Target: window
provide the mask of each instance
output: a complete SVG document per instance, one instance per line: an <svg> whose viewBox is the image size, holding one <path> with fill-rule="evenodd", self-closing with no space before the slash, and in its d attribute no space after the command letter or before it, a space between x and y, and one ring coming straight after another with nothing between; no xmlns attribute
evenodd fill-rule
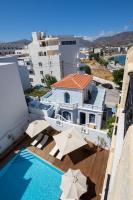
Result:
<svg viewBox="0 0 133 200"><path fill-rule="evenodd" d="M40 47L45 47L46 45L45 41L44 43L43 41L40 45Z"/></svg>
<svg viewBox="0 0 133 200"><path fill-rule="evenodd" d="M39 73L43 75L43 71L39 71L41 72Z"/></svg>
<svg viewBox="0 0 133 200"><path fill-rule="evenodd" d="M35 72L33 70L29 70L29 74L33 74L32 75L34 74L35 76Z"/></svg>
<svg viewBox="0 0 133 200"><path fill-rule="evenodd" d="M44 79L41 79L41 82L44 83Z"/></svg>
<svg viewBox="0 0 133 200"><path fill-rule="evenodd" d="M66 92L64 95L64 102L66 103L70 103L70 94Z"/></svg>
<svg viewBox="0 0 133 200"><path fill-rule="evenodd" d="M44 52L44 56L46 56L46 52Z"/></svg>
<svg viewBox="0 0 133 200"><path fill-rule="evenodd" d="M63 116L66 120L71 121L71 113L70 113L66 111L64 111L63 114Z"/></svg>
<svg viewBox="0 0 133 200"><path fill-rule="evenodd" d="M43 56L43 52L38 52L39 57L40 56Z"/></svg>
<svg viewBox="0 0 133 200"><path fill-rule="evenodd" d="M30 65L30 62L27 61L26 64L29 65Z"/></svg>
<svg viewBox="0 0 133 200"><path fill-rule="evenodd" d="M28 79L31 81L29 82L33 82L33 78Z"/></svg>
<svg viewBox="0 0 133 200"><path fill-rule="evenodd" d="M95 115L94 114L90 114L89 117L89 123L95 123Z"/></svg>
<svg viewBox="0 0 133 200"><path fill-rule="evenodd" d="M42 63L40 62L37 64L42 67Z"/></svg>
<svg viewBox="0 0 133 200"><path fill-rule="evenodd" d="M64 45L76 45L76 40L74 41L62 41L61 44Z"/></svg>

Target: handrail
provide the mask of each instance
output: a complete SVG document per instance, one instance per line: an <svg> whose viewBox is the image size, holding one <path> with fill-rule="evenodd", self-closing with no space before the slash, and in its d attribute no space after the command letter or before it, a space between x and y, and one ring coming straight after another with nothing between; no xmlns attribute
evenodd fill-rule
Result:
<svg viewBox="0 0 133 200"><path fill-rule="evenodd" d="M70 122L70 121L65 119L62 115L58 114L56 114L55 117L57 119L62 120L60 121Z"/></svg>
<svg viewBox="0 0 133 200"><path fill-rule="evenodd" d="M78 107L78 103L71 103L73 104L69 103L59 103L60 108L61 107L65 107L74 109Z"/></svg>
<svg viewBox="0 0 133 200"><path fill-rule="evenodd" d="M83 104L83 107L88 108L99 110L103 110L103 106L98 106L90 104Z"/></svg>

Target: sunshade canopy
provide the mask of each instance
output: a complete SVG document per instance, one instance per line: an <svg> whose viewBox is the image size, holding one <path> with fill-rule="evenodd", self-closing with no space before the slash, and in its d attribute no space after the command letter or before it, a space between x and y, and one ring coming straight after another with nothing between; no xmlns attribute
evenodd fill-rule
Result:
<svg viewBox="0 0 133 200"><path fill-rule="evenodd" d="M53 136L54 139L58 148L59 148L59 150L62 155L63 156L83 146L88 143L84 140L80 133L78 133L74 128L70 128L72 129L69 129L60 133L60 134Z"/></svg>
<svg viewBox="0 0 133 200"><path fill-rule="evenodd" d="M80 170L75 170L69 169L62 177L61 187L60 185L62 191L63 191L61 200L62 199L79 199L82 194L86 192L87 192L87 183L86 185L87 178L82 174Z"/></svg>
<svg viewBox="0 0 133 200"><path fill-rule="evenodd" d="M49 127L50 125L47 121L43 120L36 120L32 122L31 122L26 130L26 133L32 138L39 134L41 132L45 129Z"/></svg>

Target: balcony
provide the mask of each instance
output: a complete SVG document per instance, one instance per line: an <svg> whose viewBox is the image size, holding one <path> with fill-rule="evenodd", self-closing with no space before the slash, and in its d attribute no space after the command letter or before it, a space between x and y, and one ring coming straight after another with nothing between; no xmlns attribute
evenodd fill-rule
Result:
<svg viewBox="0 0 133 200"><path fill-rule="evenodd" d="M59 50L59 46L57 45L50 45L45 47L47 51L53 51L51 50L55 51L53 50Z"/></svg>

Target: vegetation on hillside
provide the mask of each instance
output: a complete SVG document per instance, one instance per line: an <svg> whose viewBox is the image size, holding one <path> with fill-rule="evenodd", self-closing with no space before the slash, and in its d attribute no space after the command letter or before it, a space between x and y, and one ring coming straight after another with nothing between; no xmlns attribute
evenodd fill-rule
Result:
<svg viewBox="0 0 133 200"><path fill-rule="evenodd" d="M108 65L108 61L106 60L102 57L101 57L99 53L92 53L94 54L90 54L89 57L92 61L93 58L95 60L101 65L107 66Z"/></svg>

